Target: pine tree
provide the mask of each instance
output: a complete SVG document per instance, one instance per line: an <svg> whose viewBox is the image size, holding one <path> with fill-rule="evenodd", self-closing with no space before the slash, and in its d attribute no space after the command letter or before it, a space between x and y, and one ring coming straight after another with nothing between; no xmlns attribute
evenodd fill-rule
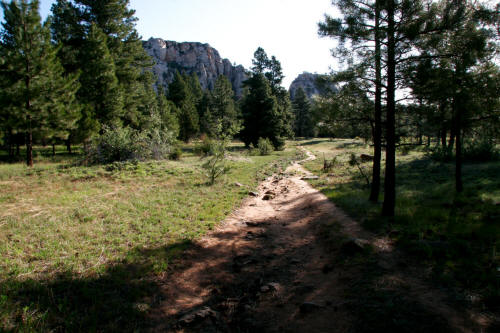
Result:
<svg viewBox="0 0 500 333"><path fill-rule="evenodd" d="M198 111L196 108L196 102L189 85L185 80L185 78L178 72L175 73L173 82L169 84L168 93L168 99L174 103L178 111L177 115L179 126L179 138L184 141L187 142L199 132L199 118Z"/></svg>
<svg viewBox="0 0 500 333"><path fill-rule="evenodd" d="M26 161L29 166L33 166L33 135L36 131L40 135L63 138L75 124L78 114L74 103L75 93L78 87L76 75L63 76L63 69L56 56L57 51L51 43L50 28L50 19L42 25L39 13L39 1L11 1L9 5L2 1L5 21L2 25L0 53L4 61L2 68L0 82L6 82L9 88L2 91L3 106L9 110L9 117L13 118L20 131L26 132L26 140L27 152Z"/></svg>
<svg viewBox="0 0 500 333"><path fill-rule="evenodd" d="M135 16L135 10L129 8L129 0L74 0L75 4L80 6L80 25L87 26L93 24L97 25L107 37L106 43L115 65L115 73L122 96L124 112L123 114L131 118L137 117L133 113L141 112L138 109L141 105L144 83L153 84L151 77L145 73L145 69L149 69L154 64L143 48L141 39L135 28L135 23L137 19Z"/></svg>
<svg viewBox="0 0 500 333"><path fill-rule="evenodd" d="M289 94L287 90L280 85L284 77L282 71L280 63L273 55L270 60L264 50L260 47L254 52L253 67L253 76L262 76L271 90L271 94L274 98L276 105L276 110L270 113L264 112L268 117L269 122L264 122L262 126L267 127L261 132L273 132L262 138L269 138L272 142L276 149L281 149L284 145L284 138L292 136L293 132L292 126L293 122L293 116ZM261 79L257 78L249 84L249 89L256 89L257 93L262 95ZM251 112L248 108L253 102L249 100L245 107L247 108L246 113ZM252 117L244 117L244 122L243 127L247 126L246 122ZM252 139L250 143L257 143ZM256 110L254 112L261 112Z"/></svg>
<svg viewBox="0 0 500 333"><path fill-rule="evenodd" d="M107 37L97 25L92 25L85 41L84 48L82 51L82 63L85 63L80 77L81 87L78 93L81 102L85 105L89 105L93 111L93 116L101 125L108 126L118 126L123 115L123 102L115 72L115 65L108 49L106 41Z"/></svg>
<svg viewBox="0 0 500 333"><path fill-rule="evenodd" d="M295 98L293 101L293 109L295 117L295 127L294 125L295 132L295 136L302 137L309 137L313 135L313 126L310 103L303 89L300 86L296 93Z"/></svg>
<svg viewBox="0 0 500 333"><path fill-rule="evenodd" d="M269 138L274 144L279 142L279 138L283 131L283 125L279 116L278 104L275 97L272 93L268 80L261 74L255 74L243 83L248 91L242 102L243 129L239 135L247 147L251 144L257 145L259 138Z"/></svg>
<svg viewBox="0 0 500 333"><path fill-rule="evenodd" d="M234 92L230 83L226 76L220 75L217 79L213 90L211 94L210 116L213 118L214 126L218 129L214 131L218 137L225 137L230 138L237 134L240 130L241 126L234 101Z"/></svg>

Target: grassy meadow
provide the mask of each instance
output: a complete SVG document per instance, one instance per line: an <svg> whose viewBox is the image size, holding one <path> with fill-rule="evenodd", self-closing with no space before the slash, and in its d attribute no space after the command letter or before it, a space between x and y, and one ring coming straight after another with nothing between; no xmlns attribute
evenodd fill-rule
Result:
<svg viewBox="0 0 500 333"><path fill-rule="evenodd" d="M320 176L320 180L312 181L323 193L366 227L374 232L392 237L398 246L431 268L431 278L439 285L459 291L456 295L465 295L469 299L479 299L481 304L491 310L499 310L500 302L500 221L500 162L468 163L464 165L463 176L465 191L457 196L454 187L454 162L445 163L433 160L423 147L399 150L397 158L397 204L395 218L391 220L380 218L381 204L373 204L368 201L369 191L365 175L371 178L371 162L361 162L357 165L348 163L354 153L358 158L362 154L373 154L372 149L361 140L341 140L315 139L302 141L302 145L314 153L319 158L306 164L307 168ZM323 170L325 159L334 165L330 171Z"/></svg>
<svg viewBox="0 0 500 333"><path fill-rule="evenodd" d="M193 145L186 145L181 160L117 163L101 166L80 166L77 162L81 158L78 154L68 155L59 146L56 156L51 157L51 149L36 148L35 167L29 169L21 162L0 164L0 331L131 331L144 326L145 313L157 301L154 296L158 287L154 282L155 277L168 270L173 259L189 246L191 241L211 230L232 211L258 182L287 164L298 154L294 147L266 156L250 155L241 144L231 144L228 162L230 171L212 186L208 186L202 158L193 154ZM235 182L242 183L243 187L236 186Z"/></svg>

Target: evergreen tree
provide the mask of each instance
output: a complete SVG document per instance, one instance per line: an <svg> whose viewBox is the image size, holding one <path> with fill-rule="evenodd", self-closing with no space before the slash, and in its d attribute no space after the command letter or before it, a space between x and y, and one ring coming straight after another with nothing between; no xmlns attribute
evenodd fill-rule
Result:
<svg viewBox="0 0 500 333"><path fill-rule="evenodd" d="M81 102L85 105L89 105L93 112L93 116L101 125L110 126L118 126L123 115L123 102L115 72L115 65L108 49L106 41L107 37L98 26L93 24L85 41L81 56L83 61L81 62L87 64L82 68L82 72L80 77L81 87L78 93Z"/></svg>
<svg viewBox="0 0 500 333"><path fill-rule="evenodd" d="M135 10L129 8L129 0L74 0L75 4L80 8L80 24L84 26L97 25L107 37L106 41L110 54L113 59L115 66L115 73L122 96L124 113L127 117L133 118L138 116L132 115L141 111L139 109L143 100L143 94L147 94L143 88L145 83L152 85L154 80L144 71L152 66L152 61L143 48L141 39L135 28L135 23L137 19L135 16Z"/></svg>
<svg viewBox="0 0 500 333"><path fill-rule="evenodd" d="M243 83L248 90L242 102L243 129L239 135L247 147L252 143L255 147L258 142L259 138L269 138L275 146L280 144L280 137L283 132L283 123L279 115L278 104L275 97L272 93L268 80L261 74L256 73Z"/></svg>
<svg viewBox="0 0 500 333"><path fill-rule="evenodd" d="M187 142L199 132L199 118L198 111L196 108L196 102L189 85L185 80L185 78L178 72L176 72L173 82L169 84L168 95L168 99L174 103L177 108L177 115L179 126L179 138L184 141Z"/></svg>
<svg viewBox="0 0 500 333"><path fill-rule="evenodd" d="M151 101L152 94L151 87L155 79L148 70L152 65L152 61L143 49L140 37L135 29L135 11L128 8L129 0L59 0L53 5L52 10L55 24L52 30L54 40L62 46L59 53L59 57L68 72L79 71L86 71L85 53L102 53L103 48L102 41L98 43L87 42L96 38L103 39L108 51L105 62L109 65L113 63L113 75L116 79L116 88L112 89L112 95L120 102L116 105L122 108L118 116L120 122L133 127L137 127L143 114L149 114L143 110L154 105ZM94 51L88 50L92 45L99 48ZM111 77L110 72L106 70L106 76ZM101 104L108 104L104 99ZM96 35L96 31L100 31L99 36ZM86 92L78 95L84 96Z"/></svg>
<svg viewBox="0 0 500 333"><path fill-rule="evenodd" d="M295 124L294 128L295 132L295 136L302 137L309 137L313 135L313 126L310 103L303 89L300 86L296 93L295 98L293 101L293 109L295 117Z"/></svg>
<svg viewBox="0 0 500 333"><path fill-rule="evenodd" d="M372 136L374 151L370 197L371 202L377 202L380 190L380 179L382 144L382 50L382 46L385 37L383 33L384 26L381 17L383 0L340 0L335 3L343 14L343 19L335 19L327 15L324 22L319 24L319 31L321 35L337 38L340 42L335 53L342 59L348 59L352 67L347 71L356 72L354 77L348 75L349 79L368 81L370 87L373 83L374 108L373 116L370 120L373 124ZM345 48L346 40L351 42L352 49ZM359 60L357 64L353 63L355 59ZM336 77L342 77L342 73Z"/></svg>
<svg viewBox="0 0 500 333"><path fill-rule="evenodd" d="M237 110L234 101L234 92L230 83L226 76L220 75L217 79L213 90L211 94L210 115L213 121L214 130L212 132L216 134L219 137L232 137L240 131L241 125L238 116Z"/></svg>
<svg viewBox="0 0 500 333"><path fill-rule="evenodd" d="M262 138L269 138L272 142L276 149L281 149L284 145L284 138L293 135L293 116L290 99L288 91L280 85L284 77L282 71L280 62L273 56L269 59L265 51L260 47L255 52L252 62L254 66L252 68L254 76L262 75L263 79L266 80L276 103L276 111L272 112L273 116L269 118L270 123L263 123L262 126L270 127L271 131L275 131L273 135ZM251 89L255 88L260 79L255 79L257 80L248 87ZM247 127L244 116L244 127ZM269 132L267 129L263 132Z"/></svg>
<svg viewBox="0 0 500 333"><path fill-rule="evenodd" d="M9 118L13 118L20 131L26 132L26 140L27 152L26 161L29 166L33 166L33 159L32 150L34 133L49 137L57 137L64 138L75 124L78 114L75 104L75 93L78 87L76 75L63 76L63 69L56 55L57 51L51 43L50 28L50 19L42 25L39 13L39 0L30 1L22 0L20 1L2 2L5 20L2 25L0 50L3 63L1 67L0 82L5 82L9 88L1 91L3 106L9 110Z"/></svg>

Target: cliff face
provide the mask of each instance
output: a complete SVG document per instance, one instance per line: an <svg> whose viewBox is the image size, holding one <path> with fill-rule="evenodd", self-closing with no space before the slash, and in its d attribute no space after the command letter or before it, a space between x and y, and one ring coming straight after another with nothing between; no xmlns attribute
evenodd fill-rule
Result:
<svg viewBox="0 0 500 333"><path fill-rule="evenodd" d="M292 101L295 97L296 92L299 88L303 89L308 98L310 98L314 95L320 95L325 93L329 91L337 91L336 85L330 84L322 84L319 79L324 75L319 74L315 74L304 72L297 77L291 84L289 90Z"/></svg>
<svg viewBox="0 0 500 333"><path fill-rule="evenodd" d="M168 41L158 38L152 38L143 43L146 52L152 57L155 62L153 69L158 78L158 84L167 87L169 83L173 81L174 75L177 69L181 73L184 71L188 74L195 72L199 78L201 86L205 89L213 89L216 80L219 75L225 75L231 83L237 97L242 95L242 82L247 79L244 67L240 65L234 67L228 59L222 59L217 50L213 48L208 44L189 42L180 43L172 41Z"/></svg>

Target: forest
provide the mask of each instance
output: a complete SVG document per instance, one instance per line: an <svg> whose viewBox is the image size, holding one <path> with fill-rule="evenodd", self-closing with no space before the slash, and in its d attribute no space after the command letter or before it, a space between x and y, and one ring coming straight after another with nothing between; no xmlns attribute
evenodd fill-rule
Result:
<svg viewBox="0 0 500 333"><path fill-rule="evenodd" d="M493 1L419 0L332 0L337 16L326 14L317 25L318 36L332 41L332 56L341 66L330 73L317 75L314 84L320 93L311 96L302 86L291 96L284 84L282 62L259 46L254 50L252 67L246 70L242 96L237 96L229 78L219 74L212 89L203 89L196 73L178 69L167 88L160 84L136 27L138 19L128 0L56 0L47 19L42 21L39 0L2 1L3 16L0 35L0 331L104 331L241 332L268 331L313 332L344 331L365 332L496 331L500 326L500 61L500 3Z"/></svg>

